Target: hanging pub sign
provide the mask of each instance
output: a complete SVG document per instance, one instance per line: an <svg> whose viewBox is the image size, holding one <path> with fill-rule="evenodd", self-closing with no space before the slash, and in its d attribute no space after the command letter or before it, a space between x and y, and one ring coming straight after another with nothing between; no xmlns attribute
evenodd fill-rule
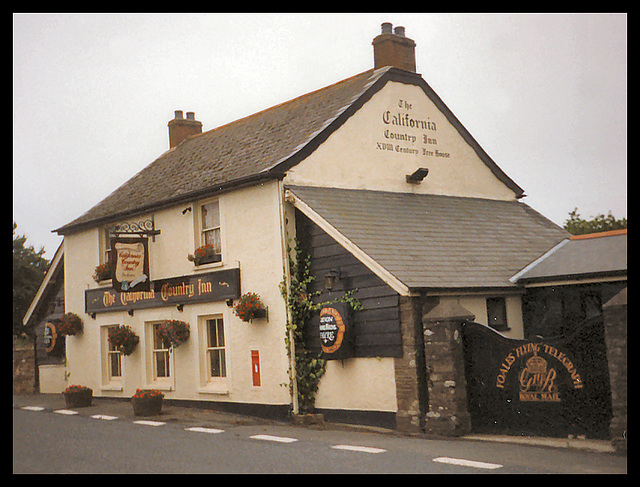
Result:
<svg viewBox="0 0 640 487"><path fill-rule="evenodd" d="M148 239L144 238L119 237L111 239L111 254L113 266L113 274L112 283L115 290L119 292L134 291L150 291Z"/></svg>
<svg viewBox="0 0 640 487"><path fill-rule="evenodd" d="M352 327L349 318L350 307L344 303L332 303L321 308L319 315L319 332L323 358L328 359L343 359L353 357L354 351L354 340Z"/></svg>

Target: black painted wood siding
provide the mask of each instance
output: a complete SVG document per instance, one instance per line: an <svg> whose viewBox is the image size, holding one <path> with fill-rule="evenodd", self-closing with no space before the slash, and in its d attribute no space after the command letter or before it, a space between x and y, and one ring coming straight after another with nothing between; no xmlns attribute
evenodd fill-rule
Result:
<svg viewBox="0 0 640 487"><path fill-rule="evenodd" d="M347 290L358 289L354 296L363 304L363 310L355 311L351 316L355 330L355 357L402 357L402 339L399 312L399 295L336 241L300 212L296 210L296 226L297 238L303 250L311 256L311 273L315 278L312 285L311 291L323 291L318 300L322 302L342 297ZM319 333L316 325L305 330L305 338L308 348L320 351ZM331 292L325 290L325 274L331 270L339 270L342 278L337 280L335 287Z"/></svg>

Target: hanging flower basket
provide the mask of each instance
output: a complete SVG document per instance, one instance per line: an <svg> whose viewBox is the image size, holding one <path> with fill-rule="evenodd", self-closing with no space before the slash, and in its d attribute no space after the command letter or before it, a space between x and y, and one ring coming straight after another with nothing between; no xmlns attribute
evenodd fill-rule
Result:
<svg viewBox="0 0 640 487"><path fill-rule="evenodd" d="M58 332L64 335L76 335L82 332L83 328L83 321L79 316L74 313L65 313L62 317L57 329Z"/></svg>
<svg viewBox="0 0 640 487"><path fill-rule="evenodd" d="M122 325L117 325L109 330L108 340L110 344L114 346L115 349L126 355L132 354L139 342L139 338L133 331L130 326Z"/></svg>
<svg viewBox="0 0 640 487"><path fill-rule="evenodd" d="M88 387L79 385L71 385L62 392L65 399L66 407L71 408L88 407L92 405L92 389Z"/></svg>
<svg viewBox="0 0 640 487"><path fill-rule="evenodd" d="M174 347L177 347L189 339L190 335L190 328L188 324L183 321L175 320L167 320L158 325L157 332L160 338Z"/></svg>
<svg viewBox="0 0 640 487"><path fill-rule="evenodd" d="M267 315L267 310L263 303L262 303L258 294L249 292L242 295L234 309L237 316L242 320L249 323L252 319L265 318Z"/></svg>
<svg viewBox="0 0 640 487"><path fill-rule="evenodd" d="M160 414L162 409L164 394L157 390L152 389L146 390L137 389L135 394L131 398L132 405L135 416L151 416Z"/></svg>
<svg viewBox="0 0 640 487"><path fill-rule="evenodd" d="M220 262L221 258L221 254L218 252L213 244L206 244L196 249L194 254L188 254L188 260L193 261L195 265L198 265L215 262Z"/></svg>
<svg viewBox="0 0 640 487"><path fill-rule="evenodd" d="M98 265L95 269L93 276L93 278L96 282L100 282L112 278L113 274L113 266L109 263L103 263L105 264Z"/></svg>

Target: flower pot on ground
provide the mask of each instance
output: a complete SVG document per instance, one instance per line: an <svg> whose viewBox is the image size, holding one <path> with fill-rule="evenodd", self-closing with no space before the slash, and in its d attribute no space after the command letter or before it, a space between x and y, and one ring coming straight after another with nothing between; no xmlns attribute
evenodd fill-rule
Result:
<svg viewBox="0 0 640 487"><path fill-rule="evenodd" d="M133 411L135 416L150 416L159 415L162 410L163 400L164 394L157 390L145 390L137 389L131 400L132 401Z"/></svg>
<svg viewBox="0 0 640 487"><path fill-rule="evenodd" d="M62 392L65 399L66 407L73 408L88 407L92 405L92 389L88 387L79 385L71 385Z"/></svg>

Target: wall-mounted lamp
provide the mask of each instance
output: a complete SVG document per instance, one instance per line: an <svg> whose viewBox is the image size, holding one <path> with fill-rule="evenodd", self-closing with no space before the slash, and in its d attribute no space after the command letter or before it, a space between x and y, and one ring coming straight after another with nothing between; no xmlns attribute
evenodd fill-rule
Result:
<svg viewBox="0 0 640 487"><path fill-rule="evenodd" d="M92 319L96 319L96 313L94 312L90 314L90 316Z"/></svg>
<svg viewBox="0 0 640 487"><path fill-rule="evenodd" d="M181 303L177 305L177 310L181 312L183 311L184 305L185 304Z"/></svg>
<svg viewBox="0 0 640 487"><path fill-rule="evenodd" d="M406 182L412 184L420 184L424 178L428 175L429 169L427 168L420 168L410 175L406 175Z"/></svg>
<svg viewBox="0 0 640 487"><path fill-rule="evenodd" d="M331 291L335 286L337 280L341 279L341 275L339 270L331 269L326 273L324 277L325 279L325 288L327 291Z"/></svg>
<svg viewBox="0 0 640 487"><path fill-rule="evenodd" d="M232 308L234 306L233 303L233 299L228 299L225 301L227 306Z"/></svg>
<svg viewBox="0 0 640 487"><path fill-rule="evenodd" d="M189 213L192 209L192 207L190 206L188 207L183 210L182 211L182 215L185 215L188 211Z"/></svg>
<svg viewBox="0 0 640 487"><path fill-rule="evenodd" d="M129 309L128 311L128 315L131 316L135 315L134 314L134 310L133 309Z"/></svg>

